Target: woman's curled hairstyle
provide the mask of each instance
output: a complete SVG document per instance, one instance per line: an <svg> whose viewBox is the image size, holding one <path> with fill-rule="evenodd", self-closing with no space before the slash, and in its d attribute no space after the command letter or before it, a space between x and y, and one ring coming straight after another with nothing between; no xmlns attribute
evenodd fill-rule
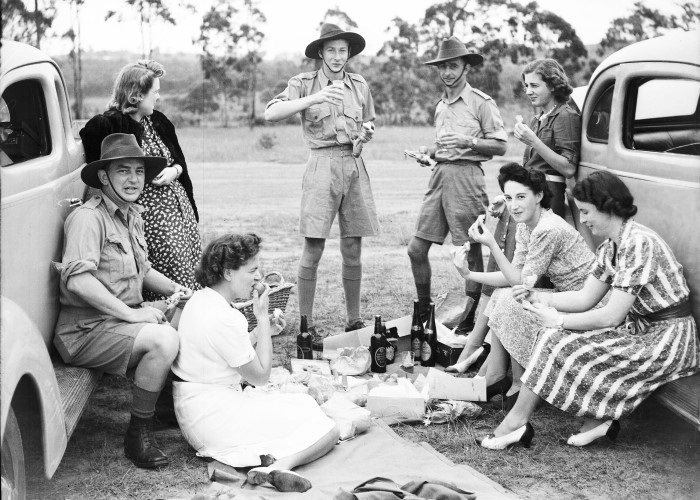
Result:
<svg viewBox="0 0 700 500"><path fill-rule="evenodd" d="M562 66L554 59L547 58L536 60L526 65L521 74L521 78L524 84L525 79L525 75L533 73L539 75L546 85L551 89L555 99L558 102L567 102L574 89L570 84L569 80Z"/></svg>
<svg viewBox="0 0 700 500"><path fill-rule="evenodd" d="M116 109L126 114L134 114L138 109L138 103L142 100L144 95L148 93L152 87L155 79L165 76L165 71L163 66L156 61L144 59L127 65L122 68L116 78L111 99L108 105L108 109Z"/></svg>
<svg viewBox="0 0 700 500"><path fill-rule="evenodd" d="M506 182L511 181L516 182L529 188L535 194L542 193L542 198L540 205L544 208L550 208L551 204L551 200L553 196L546 179L545 174L537 170L529 170L514 162L505 163L499 170L498 182L502 192Z"/></svg>
<svg viewBox="0 0 700 500"><path fill-rule="evenodd" d="M587 177L577 182L573 190L573 194L576 200L594 205L598 211L611 215L615 215L625 219L632 217L637 213L637 208L634 204L634 199L628 188L619 177L612 173L607 171L598 171L591 174Z"/></svg>
<svg viewBox="0 0 700 500"><path fill-rule="evenodd" d="M198 283L204 287L214 285L222 279L226 269L238 269L247 261L257 255L260 250L262 240L257 234L249 233L247 234L227 234L216 238L207 245L202 255L200 262L195 271L195 277Z"/></svg>

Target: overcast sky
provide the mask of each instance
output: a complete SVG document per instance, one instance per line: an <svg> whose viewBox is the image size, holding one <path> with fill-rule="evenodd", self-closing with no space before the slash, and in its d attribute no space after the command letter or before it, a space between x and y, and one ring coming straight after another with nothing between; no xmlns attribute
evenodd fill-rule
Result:
<svg viewBox="0 0 700 500"><path fill-rule="evenodd" d="M298 55L302 53L306 45L316 37L318 24L327 10L336 6L347 13L358 25L357 31L363 35L367 42L366 52L375 54L389 36L386 31L392 19L398 16L410 22L418 22L427 7L437 2L433 0L260 0L259 5L267 19L263 49L267 59L282 54ZM123 23L115 20L103 21L107 10L121 10L125 12L123 0L88 0L82 10L81 25L84 50L126 50L138 53L141 49L139 25L135 16L126 14ZM572 25L585 44L598 43L606 32L611 20L629 13L635 0L537 0L540 7L558 14ZM198 35L201 15L177 11L177 26L154 25L154 47L163 52L199 52L199 47L192 42ZM54 41L48 41L41 47L52 54L68 52L67 44ZM666 12L673 7L673 0L646 0L646 4ZM54 25L57 31L66 29L70 18L69 12L61 11ZM201 12L213 0L197 0ZM528 0L518 0L527 5Z"/></svg>

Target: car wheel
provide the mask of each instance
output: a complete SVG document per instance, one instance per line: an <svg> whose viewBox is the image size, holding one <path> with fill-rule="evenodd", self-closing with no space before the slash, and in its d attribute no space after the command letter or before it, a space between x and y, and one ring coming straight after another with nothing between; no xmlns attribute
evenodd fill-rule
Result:
<svg viewBox="0 0 700 500"><path fill-rule="evenodd" d="M24 454L19 426L12 407L10 408L6 423L5 432L2 442L1 460L2 460L1 468L2 472L1 479L2 500L9 499L14 500L19 499L24 500L26 496L26 484Z"/></svg>

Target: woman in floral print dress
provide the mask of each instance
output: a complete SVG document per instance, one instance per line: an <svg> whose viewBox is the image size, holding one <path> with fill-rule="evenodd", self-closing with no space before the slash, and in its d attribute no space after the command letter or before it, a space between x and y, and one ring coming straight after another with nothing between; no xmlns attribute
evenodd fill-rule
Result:
<svg viewBox="0 0 700 500"><path fill-rule="evenodd" d="M186 162L178 141L173 125L164 114L153 108L159 98L160 80L165 74L163 66L154 61L143 60L124 66L116 79L112 97L107 111L92 118L80 132L88 162L99 159L101 143L106 136L115 133L134 133L146 155L166 157L168 165L159 176L146 186L137 203L144 207L143 217L149 257L153 267L177 283L193 290L200 289L194 277L194 269L201 256L201 240L197 225L198 215ZM166 298L144 290L144 299L149 302Z"/></svg>
<svg viewBox="0 0 700 500"><path fill-rule="evenodd" d="M541 398L564 411L586 419L580 431L569 438L568 445L584 446L603 436L614 439L619 431L618 420L629 414L647 397L661 385L700 371L700 357L696 324L691 314L689 291L680 265L667 244L652 230L632 220L636 210L631 193L618 177L608 171L598 171L578 183L573 191L581 212L581 220L595 235L607 238L598 248L592 272L581 291L556 293L534 292L518 286L514 294L543 326L522 380L523 386L515 405L492 435L477 439L483 448L502 449L517 443L529 445L534 432L529 420ZM594 307L611 290L608 302L600 307Z"/></svg>

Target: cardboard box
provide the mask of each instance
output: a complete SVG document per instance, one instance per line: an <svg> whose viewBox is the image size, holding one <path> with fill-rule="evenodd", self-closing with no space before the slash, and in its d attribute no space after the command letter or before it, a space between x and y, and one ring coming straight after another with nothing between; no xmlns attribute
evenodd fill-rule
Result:
<svg viewBox="0 0 700 500"><path fill-rule="evenodd" d="M344 347L356 347L361 345L370 346L370 338L374 331L374 324L364 328L327 337L323 339L323 359L334 359L337 355L337 349ZM399 338L399 350L406 342L402 342L403 338L408 336L409 340L411 330L412 316L405 316L397 319L386 321L387 328L397 327Z"/></svg>
<svg viewBox="0 0 700 500"><path fill-rule="evenodd" d="M452 365L456 363L464 347L459 345L459 347L448 345L438 341L436 351L436 363L444 367Z"/></svg>
<svg viewBox="0 0 700 500"><path fill-rule="evenodd" d="M427 389L427 396L432 399L448 399L468 401L486 401L486 380L482 377L467 378L454 376L436 369L430 368L427 375L424 389Z"/></svg>
<svg viewBox="0 0 700 500"><path fill-rule="evenodd" d="M419 421L424 418L426 400L422 394L418 392L411 382L405 378L400 378L397 385L393 385L383 384L370 390L368 396L366 408L370 411L373 417L379 417L389 424L400 422Z"/></svg>

